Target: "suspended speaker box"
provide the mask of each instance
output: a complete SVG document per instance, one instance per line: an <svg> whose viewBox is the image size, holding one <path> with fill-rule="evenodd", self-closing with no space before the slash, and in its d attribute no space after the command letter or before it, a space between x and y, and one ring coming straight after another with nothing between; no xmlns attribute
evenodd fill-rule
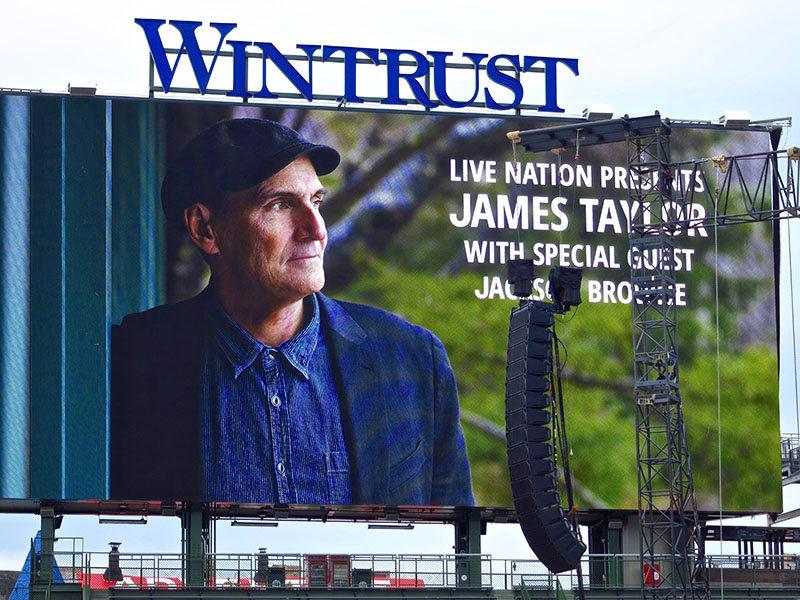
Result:
<svg viewBox="0 0 800 600"><path fill-rule="evenodd" d="M522 530L529 545L539 559L550 571L557 573L573 569L577 566L586 548L571 526L561 505L551 433L552 346L554 317L547 305L539 306L529 302L511 310L506 373L506 431L508 460L514 503Z"/></svg>

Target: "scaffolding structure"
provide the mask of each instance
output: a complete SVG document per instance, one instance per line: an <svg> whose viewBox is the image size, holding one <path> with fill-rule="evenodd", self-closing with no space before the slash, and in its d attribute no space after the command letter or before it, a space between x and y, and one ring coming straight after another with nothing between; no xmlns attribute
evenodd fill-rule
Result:
<svg viewBox="0 0 800 600"><path fill-rule="evenodd" d="M742 156L723 156L673 163L670 152L670 134L673 127L715 129L723 126L706 123L669 121L658 114L636 118L626 117L507 134L512 143L521 143L527 151L554 151L623 141L627 144L628 175L633 184L628 187L628 204L631 208L630 252L633 319L634 387L635 392L640 539L641 593L643 599L710 598L708 576L704 568L703 541L699 522L680 394L676 302L675 256L674 237L682 228L777 220L799 216L797 186L800 179L800 151L796 148ZM762 161L754 184L743 175L742 162ZM722 174L721 180L710 186L702 167L709 162ZM780 132L773 124L742 126L742 130ZM696 218L693 203L703 203L706 211ZM786 156L785 174L781 173L779 158ZM692 175L688 179L677 175L688 168ZM742 202L731 202L736 194Z"/></svg>
<svg viewBox="0 0 800 600"><path fill-rule="evenodd" d="M708 599L708 584L700 567L703 563L703 549L680 395L674 243L675 223L668 220L674 207L679 214L686 214L681 186L675 191L669 140L671 129L668 123L658 122L642 131L626 132L629 174L640 183L628 189L629 205L639 208L632 210L630 239L633 322L633 346L640 531L640 559L643 578L642 595L656 600L691 597ZM646 255L657 260L643 260Z"/></svg>

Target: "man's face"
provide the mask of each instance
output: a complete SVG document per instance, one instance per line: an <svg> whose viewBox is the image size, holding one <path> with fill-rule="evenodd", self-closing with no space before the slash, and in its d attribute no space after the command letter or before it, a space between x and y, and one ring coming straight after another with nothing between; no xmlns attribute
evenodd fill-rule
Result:
<svg viewBox="0 0 800 600"><path fill-rule="evenodd" d="M250 189L228 194L224 208L210 218L218 251L215 262L222 284L232 286L229 292L241 296L237 299L247 304L266 302L293 302L321 289L324 284L323 255L327 240L326 228L319 211L324 195L324 190L309 159L302 156L271 177Z"/></svg>

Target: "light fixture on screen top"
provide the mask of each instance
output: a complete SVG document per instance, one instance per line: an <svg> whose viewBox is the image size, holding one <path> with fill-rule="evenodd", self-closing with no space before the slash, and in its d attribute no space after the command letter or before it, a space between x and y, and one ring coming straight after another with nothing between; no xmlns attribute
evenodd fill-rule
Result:
<svg viewBox="0 0 800 600"><path fill-rule="evenodd" d="M97 91L97 84L85 81L78 81L77 83L68 83L68 92L70 96L95 96Z"/></svg>
<svg viewBox="0 0 800 600"><path fill-rule="evenodd" d="M142 516L137 518L113 517L99 517L98 524L113 524L136 525L146 525L148 521L146 516Z"/></svg>
<svg viewBox="0 0 800 600"><path fill-rule="evenodd" d="M276 527L280 524L276 521L256 520L250 520L234 519L231 523L231 527Z"/></svg>
<svg viewBox="0 0 800 600"><path fill-rule="evenodd" d="M590 121L611 119L613 116L613 107L609 104L588 104L586 108L583 111L583 117Z"/></svg>
<svg viewBox="0 0 800 600"><path fill-rule="evenodd" d="M745 127L749 125L751 121L751 119L748 111L744 110L726 110L719 119L719 122L726 127Z"/></svg>

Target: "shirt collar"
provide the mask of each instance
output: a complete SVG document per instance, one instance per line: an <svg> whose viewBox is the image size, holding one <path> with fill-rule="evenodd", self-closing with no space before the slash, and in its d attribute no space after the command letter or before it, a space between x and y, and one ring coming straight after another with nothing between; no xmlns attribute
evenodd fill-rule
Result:
<svg viewBox="0 0 800 600"><path fill-rule="evenodd" d="M312 294L304 299L304 310L311 310L311 318L308 323L297 335L283 343L277 349L266 345L251 336L225 312L220 304L214 312L213 321L214 335L219 346L234 369L234 377L236 378L249 367L262 352L283 356L290 365L305 379L309 379L309 362L318 342L320 334L320 311L316 295Z"/></svg>

